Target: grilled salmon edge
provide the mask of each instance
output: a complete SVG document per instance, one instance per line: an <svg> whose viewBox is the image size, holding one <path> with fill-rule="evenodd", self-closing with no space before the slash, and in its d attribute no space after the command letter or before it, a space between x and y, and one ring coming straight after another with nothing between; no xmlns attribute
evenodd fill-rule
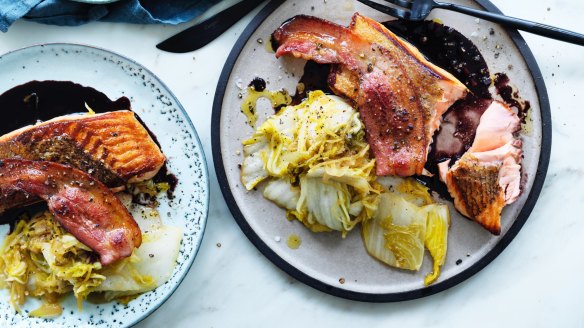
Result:
<svg viewBox="0 0 584 328"><path fill-rule="evenodd" d="M52 123L64 122L73 121L80 119L91 117L97 117L107 115L113 112L105 112L107 113L85 114L87 113L72 114L61 116L45 121L36 124L30 125L25 126L0 136L0 142L5 142L10 140L20 134L28 130L45 125ZM117 111L123 113L128 112L133 113L130 111L126 110Z"/></svg>
<svg viewBox="0 0 584 328"><path fill-rule="evenodd" d="M102 116L107 116L113 113L120 113L124 114L131 113L134 119L145 129L142 123L137 120L134 112L127 110L121 110L119 111L102 113L92 114L91 116L87 116L87 114L74 114L62 116L33 125L29 125L0 136L0 143L9 142L20 134L32 129L42 126L54 123L67 122L74 122L80 119L89 118L94 118ZM128 182L132 183L144 181L153 178L163 166L166 161L166 158L157 145L156 146L159 152L157 161L161 163L157 168L151 171L141 173L128 179ZM152 144L156 144L150 135L147 136ZM112 172L115 170L109 168Z"/></svg>

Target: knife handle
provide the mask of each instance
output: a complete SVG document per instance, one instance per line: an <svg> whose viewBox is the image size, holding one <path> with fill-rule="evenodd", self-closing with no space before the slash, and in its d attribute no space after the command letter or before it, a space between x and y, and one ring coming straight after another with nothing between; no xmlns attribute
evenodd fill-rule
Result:
<svg viewBox="0 0 584 328"><path fill-rule="evenodd" d="M217 34L217 37L223 33L251 11L260 3L265 0L243 0L212 17L198 24L193 26L193 28L198 28L202 31L210 31Z"/></svg>
<svg viewBox="0 0 584 328"><path fill-rule="evenodd" d="M218 37L242 18L254 9L265 0L244 0L220 12L208 19L192 26L156 45L158 49L175 53L184 53L197 50L203 47Z"/></svg>

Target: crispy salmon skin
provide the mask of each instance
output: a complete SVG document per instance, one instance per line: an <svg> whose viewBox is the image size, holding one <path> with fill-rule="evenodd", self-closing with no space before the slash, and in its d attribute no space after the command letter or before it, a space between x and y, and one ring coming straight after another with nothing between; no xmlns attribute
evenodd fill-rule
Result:
<svg viewBox="0 0 584 328"><path fill-rule="evenodd" d="M15 158L29 160L51 161L70 165L90 174L110 188L122 187L129 182L138 182L152 178L161 168L167 160L146 129L131 111L124 110L92 115L72 115L60 117L32 126L28 126L14 131L0 137L0 158Z"/></svg>
<svg viewBox="0 0 584 328"><path fill-rule="evenodd" d="M439 164L441 178L446 184L449 192L453 198L456 209L466 216L472 219L495 235L499 235L501 231L501 213L505 205L515 202L521 193L521 180L522 142L516 135L520 129L520 119L509 107L495 100L488 108L481 117L472 146L451 168L448 161Z"/></svg>

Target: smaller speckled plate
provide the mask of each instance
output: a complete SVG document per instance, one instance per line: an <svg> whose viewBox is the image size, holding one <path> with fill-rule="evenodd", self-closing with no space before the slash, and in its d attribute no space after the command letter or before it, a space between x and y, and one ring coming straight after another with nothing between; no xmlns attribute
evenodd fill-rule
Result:
<svg viewBox="0 0 584 328"><path fill-rule="evenodd" d="M64 312L61 316L50 319L29 318L26 313L40 305L33 298L27 301L24 314L17 314L8 302L9 296L6 289L0 290L0 327L14 326L19 327L123 327L132 326L153 312L171 296L189 271L201 243L207 219L209 199L208 174L204 153L195 129L180 103L167 87L150 71L132 60L102 49L74 44L48 44L25 48L0 56L0 71L2 75L0 82L0 93L32 80L51 80L70 81L97 89L113 100L125 96L130 99L132 108L156 136L168 160L168 169L178 177L179 182L172 200L164 196L159 198L160 204L158 208L164 224L182 228L183 235L176 267L169 281L156 289L140 296L126 306L115 302L103 304L84 303L82 312L78 311L74 296L67 297L63 302ZM9 227L0 225L0 244L4 239ZM11 109L2 107L3 112Z"/></svg>
<svg viewBox="0 0 584 328"><path fill-rule="evenodd" d="M312 233L299 222L285 220L285 211L263 198L261 191L247 192L241 184L238 165L242 163L242 141L252 135L253 129L247 125L244 115L240 111L240 88L257 76L266 80L269 89L275 90L283 88L294 92L306 61L288 58L276 59L274 53L264 47L271 33L285 21L298 14L313 15L347 26L355 11L382 22L393 19L354 0L323 1L319 0L292 1L272 0L241 35L228 59L218 85L213 111L212 128L213 153L215 166L222 192L235 219L247 236L262 253L279 267L297 279L321 291L341 297L363 301L378 302L399 301L427 296L449 288L468 278L491 262L512 240L527 220L542 187L549 160L551 141L551 121L548 101L544 83L534 58L518 32L507 30L498 25L454 12L434 10L429 19L437 18L472 39L484 57L492 73L505 72L524 98L532 104L531 119L532 131L522 134L524 157L522 165L524 189L519 200L503 209L501 236L494 236L473 222L462 217L449 202L451 217L447 257L438 280L430 286L423 286L424 275L431 271L431 259L428 254L419 273L389 268L367 254L359 231L353 231L344 239L337 233ZM487 0L451 0L450 2L494 12L499 11ZM286 246L286 238L292 234L300 235L302 242L300 248L293 250ZM260 122L274 110L265 102L259 102L258 107Z"/></svg>

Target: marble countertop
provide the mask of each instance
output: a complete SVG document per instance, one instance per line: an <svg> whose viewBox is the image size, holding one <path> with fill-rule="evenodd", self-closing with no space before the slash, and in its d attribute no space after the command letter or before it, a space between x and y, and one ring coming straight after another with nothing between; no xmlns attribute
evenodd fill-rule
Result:
<svg viewBox="0 0 584 328"><path fill-rule="evenodd" d="M232 46L258 9L200 51L184 54L171 54L157 50L154 45L188 26L139 26L123 24L97 23L72 28L40 25L28 22L17 22L6 34L0 34L0 53L34 44L52 42L70 42L99 46L132 58L157 74L177 96L193 120L207 155L212 195L209 216L203 243L192 268L180 287L162 307L137 326L142 327L264 327L363 326L372 327L481 326L584 327L582 301L584 262L579 241L584 235L584 223L581 212L584 208L584 193L581 188L584 181L584 149L584 129L579 126L579 119L584 119L584 48L523 33L540 66L548 89L552 113L553 146L547 179L538 202L528 221L513 242L487 267L466 281L448 290L426 298L399 303L377 304L360 303L330 296L299 283L268 261L248 240L234 221L221 195L214 170L210 140L211 108L219 74ZM577 0L492 0L503 12L524 18L577 31L584 33L584 2Z"/></svg>

